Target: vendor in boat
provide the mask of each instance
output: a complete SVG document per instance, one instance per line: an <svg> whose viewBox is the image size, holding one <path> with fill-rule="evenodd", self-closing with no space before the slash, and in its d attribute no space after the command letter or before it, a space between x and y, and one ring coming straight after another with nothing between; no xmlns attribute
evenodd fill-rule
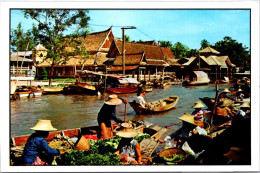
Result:
<svg viewBox="0 0 260 173"><path fill-rule="evenodd" d="M250 90L251 92L249 85L248 86L248 82L249 81L245 80L245 85L241 86L244 91L244 96L245 98L249 98L250 96Z"/></svg>
<svg viewBox="0 0 260 173"><path fill-rule="evenodd" d="M181 120L182 120L182 127L173 133L168 136L165 137L164 140L160 140L160 142L164 142L170 139L174 138L177 143L178 146L182 146L185 141L187 140L190 135L190 131L191 132L196 129L197 126L194 121L194 116L193 116L189 114L185 113L180 117L177 118Z"/></svg>
<svg viewBox="0 0 260 173"><path fill-rule="evenodd" d="M150 105L145 101L143 96L146 94L145 91L141 90L143 91L137 93L137 95L138 103L139 103L141 107L145 108L146 107Z"/></svg>
<svg viewBox="0 0 260 173"><path fill-rule="evenodd" d="M35 126L29 129L34 130L36 132L32 134L27 141L24 149L22 159L23 157L23 164L27 166L32 165L48 165L52 163L54 156L57 156L64 152L57 149L53 149L49 147L45 138L47 138L49 134L49 131L54 131L58 129L54 128L53 127L50 120L39 120Z"/></svg>
<svg viewBox="0 0 260 173"><path fill-rule="evenodd" d="M243 90L239 88L237 91L236 96L236 101L242 101L244 97L244 95Z"/></svg>
<svg viewBox="0 0 260 173"><path fill-rule="evenodd" d="M97 120L100 128L100 138L103 139L109 138L113 136L113 128L111 119L118 123L122 123L123 121L119 118L116 115L116 106L119 105L123 102L125 104L129 103L127 102L128 101L117 97L117 95L110 95L107 101L105 101L104 105L103 105L98 114Z"/></svg>
<svg viewBox="0 0 260 173"><path fill-rule="evenodd" d="M119 158L123 164L140 164L144 163L142 161L141 151L139 143L134 139L138 134L138 132L132 128L132 125L128 123L122 123L120 128L116 133L117 136L121 137L121 139L119 143L117 151L115 152L118 156L119 154Z"/></svg>
<svg viewBox="0 0 260 173"><path fill-rule="evenodd" d="M191 107L195 109L192 113L191 115L194 116L194 120L197 125L202 128L204 127L204 114L208 112L208 111L201 109L204 107L205 107L202 103L198 101L199 102L195 102L193 107Z"/></svg>
<svg viewBox="0 0 260 173"><path fill-rule="evenodd" d="M226 98L231 100L234 101L235 101L235 99L227 95L229 93L230 93L229 89L228 88L224 88L226 89L222 89L224 90L219 94L218 99Z"/></svg>
<svg viewBox="0 0 260 173"><path fill-rule="evenodd" d="M245 119L250 117L249 114L250 110L250 106L249 102L244 102L240 105L240 109L237 111L236 116L237 116L241 117Z"/></svg>

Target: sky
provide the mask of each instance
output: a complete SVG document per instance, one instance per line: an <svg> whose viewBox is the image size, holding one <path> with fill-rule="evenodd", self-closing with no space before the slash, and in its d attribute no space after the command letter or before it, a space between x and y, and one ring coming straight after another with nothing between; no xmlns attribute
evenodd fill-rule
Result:
<svg viewBox="0 0 260 173"><path fill-rule="evenodd" d="M89 10L91 32L96 32L105 30L112 26L112 30L115 37L122 38L122 26L133 26L137 28L125 30L125 35L129 36L131 40L137 41L139 40L146 41L155 40L156 42L161 41L169 41L173 44L179 42L187 46L191 49L200 49L200 44L203 39L206 39L211 45L223 39L226 35L236 40L243 45L250 48L250 10L223 10L225 9L217 10L169 10L125 10L121 9L119 10ZM22 27L26 30L31 29L32 21L24 18L22 13L17 10L11 10L10 20L11 22L11 29L15 29L17 27L18 23L22 21Z"/></svg>

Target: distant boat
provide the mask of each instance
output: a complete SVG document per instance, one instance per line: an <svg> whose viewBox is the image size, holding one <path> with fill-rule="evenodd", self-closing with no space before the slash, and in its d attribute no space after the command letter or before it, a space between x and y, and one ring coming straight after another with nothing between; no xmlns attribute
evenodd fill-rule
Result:
<svg viewBox="0 0 260 173"><path fill-rule="evenodd" d="M151 102L151 106L143 108L140 104L135 101L129 103L134 110L135 110L136 114L148 114L152 113L163 112L172 109L178 103L179 97L180 96L170 96L172 97L168 97L162 100L158 100Z"/></svg>
<svg viewBox="0 0 260 173"><path fill-rule="evenodd" d="M108 87L106 89L107 92L110 93L108 92L119 94L124 94L137 92L138 90L137 86L139 83L135 78L121 77L115 76L117 77L109 76L109 78L114 78L113 83L108 83Z"/></svg>
<svg viewBox="0 0 260 173"><path fill-rule="evenodd" d="M107 90L108 94L110 92L111 93L122 94L126 93L124 94L137 92L138 89L136 87L134 88L107 88Z"/></svg>
<svg viewBox="0 0 260 173"><path fill-rule="evenodd" d="M36 89L31 88L27 89L29 88L26 88L22 89L17 89L15 93L16 93L16 95L20 98L26 98L24 97L29 98L40 98L42 94L43 90L41 89L36 88Z"/></svg>
<svg viewBox="0 0 260 173"><path fill-rule="evenodd" d="M43 94L53 94L62 93L63 89L63 87L44 87L43 90Z"/></svg>
<svg viewBox="0 0 260 173"><path fill-rule="evenodd" d="M63 92L66 94L82 94L97 95L98 93L98 89L97 91L96 87L86 83L74 83L76 84L72 84L67 87L65 87L63 88Z"/></svg>
<svg viewBox="0 0 260 173"><path fill-rule="evenodd" d="M195 78L194 76L192 81L188 80L184 81L183 84L186 85L191 85L189 86L196 85L205 85L209 84L210 80L208 77L207 73L206 73L202 71L193 71L194 75L195 73Z"/></svg>

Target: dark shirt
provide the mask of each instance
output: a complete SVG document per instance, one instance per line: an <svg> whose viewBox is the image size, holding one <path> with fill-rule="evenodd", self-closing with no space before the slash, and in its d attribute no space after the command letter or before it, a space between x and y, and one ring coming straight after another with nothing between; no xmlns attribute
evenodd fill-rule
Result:
<svg viewBox="0 0 260 173"><path fill-rule="evenodd" d="M188 138L189 136L189 132L195 128L196 128L196 125L183 121L183 123L182 127L170 135L171 138L178 137L180 135L184 138Z"/></svg>
<svg viewBox="0 0 260 173"><path fill-rule="evenodd" d="M101 109L99 113L98 114L98 118L97 118L99 125L103 122L104 122L107 127L111 127L111 120L113 120L118 123L122 123L123 121L119 118L116 116L116 105L112 105L104 104Z"/></svg>
<svg viewBox="0 0 260 173"><path fill-rule="evenodd" d="M37 133L33 133L29 138L25 146L23 154L24 162L24 164L33 164L35 161L37 157L41 153L44 151L46 153L54 156L59 155L60 155L60 151L59 150L53 149L48 146L47 142L44 137L40 137L35 134Z"/></svg>

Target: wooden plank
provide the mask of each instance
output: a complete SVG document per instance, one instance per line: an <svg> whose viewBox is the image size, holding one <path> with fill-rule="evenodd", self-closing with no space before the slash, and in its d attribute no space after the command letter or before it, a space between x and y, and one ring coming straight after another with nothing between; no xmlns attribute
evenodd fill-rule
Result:
<svg viewBox="0 0 260 173"><path fill-rule="evenodd" d="M160 130L151 137L152 138L157 141L158 140L161 138L167 133L168 129L166 128L161 128Z"/></svg>
<svg viewBox="0 0 260 173"><path fill-rule="evenodd" d="M156 141L152 139L143 139L141 143L140 144L141 151L142 157L147 157L151 156L152 152L155 150L158 145Z"/></svg>

